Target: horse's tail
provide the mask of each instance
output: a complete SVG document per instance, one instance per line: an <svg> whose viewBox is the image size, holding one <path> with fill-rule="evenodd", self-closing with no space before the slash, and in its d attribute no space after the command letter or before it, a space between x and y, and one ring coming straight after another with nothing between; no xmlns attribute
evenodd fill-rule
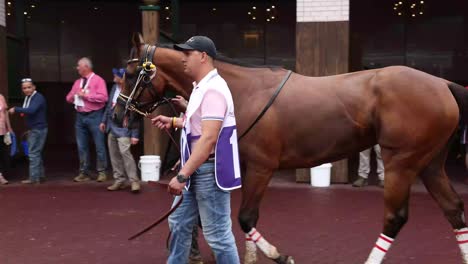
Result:
<svg viewBox="0 0 468 264"><path fill-rule="evenodd" d="M468 124L468 89L462 86L452 82L448 82L447 85L455 99L459 108L461 125L463 125Z"/></svg>

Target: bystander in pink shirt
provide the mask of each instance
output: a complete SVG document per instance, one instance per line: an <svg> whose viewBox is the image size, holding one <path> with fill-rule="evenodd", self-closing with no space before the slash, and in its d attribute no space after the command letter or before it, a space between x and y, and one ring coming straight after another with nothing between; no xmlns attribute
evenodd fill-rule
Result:
<svg viewBox="0 0 468 264"><path fill-rule="evenodd" d="M103 78L102 78L93 72L86 77L87 80L85 85L83 78L80 78L74 82L71 90L66 97L66 101L73 104L75 99L75 94L79 93L83 87L85 94L82 98L84 102L84 106L77 106L76 109L79 112L89 112L99 110L106 106L105 105L108 99L108 94L106 84Z"/></svg>

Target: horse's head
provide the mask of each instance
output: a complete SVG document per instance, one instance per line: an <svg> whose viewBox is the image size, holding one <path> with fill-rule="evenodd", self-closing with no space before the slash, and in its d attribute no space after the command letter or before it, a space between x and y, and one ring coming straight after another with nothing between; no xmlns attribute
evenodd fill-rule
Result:
<svg viewBox="0 0 468 264"><path fill-rule="evenodd" d="M150 114L160 105L170 101L164 95L168 81L165 74L154 64L154 54L157 47L142 44L142 39L140 34L135 34L133 38L134 47L130 53L130 59L128 60L121 92L118 98L118 104L116 105L113 117L116 123L126 127L133 128L139 124L135 121Z"/></svg>

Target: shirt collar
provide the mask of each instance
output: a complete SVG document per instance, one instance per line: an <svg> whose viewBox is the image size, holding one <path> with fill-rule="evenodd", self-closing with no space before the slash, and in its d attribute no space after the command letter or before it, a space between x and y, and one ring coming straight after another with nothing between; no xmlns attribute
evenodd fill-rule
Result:
<svg viewBox="0 0 468 264"><path fill-rule="evenodd" d="M218 74L217 69L214 69L205 75L205 76L197 85L197 82L193 82L193 85L194 89L198 89L197 88L202 86L208 82L211 78Z"/></svg>
<svg viewBox="0 0 468 264"><path fill-rule="evenodd" d="M80 78L84 78L89 79L92 74L93 76L94 72L90 72L87 76L83 77Z"/></svg>

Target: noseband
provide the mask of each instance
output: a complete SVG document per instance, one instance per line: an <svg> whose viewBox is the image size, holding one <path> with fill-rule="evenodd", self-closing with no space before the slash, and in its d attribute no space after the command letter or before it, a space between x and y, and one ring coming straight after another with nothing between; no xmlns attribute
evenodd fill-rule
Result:
<svg viewBox="0 0 468 264"><path fill-rule="evenodd" d="M149 91L153 98L157 98L158 94L154 90L151 82L156 76L157 72L157 68L155 64L153 64L153 57L156 50L157 46L147 45L144 46L145 54L140 58L134 58L127 61L127 64L139 62L137 69L138 75L137 80L129 96L125 95L121 92L118 97L121 104L125 105L124 116L126 115L128 111L137 113L147 118L155 109L164 104L170 103L170 99L163 96L159 96L160 99L155 102L139 102L138 100L146 89Z"/></svg>

